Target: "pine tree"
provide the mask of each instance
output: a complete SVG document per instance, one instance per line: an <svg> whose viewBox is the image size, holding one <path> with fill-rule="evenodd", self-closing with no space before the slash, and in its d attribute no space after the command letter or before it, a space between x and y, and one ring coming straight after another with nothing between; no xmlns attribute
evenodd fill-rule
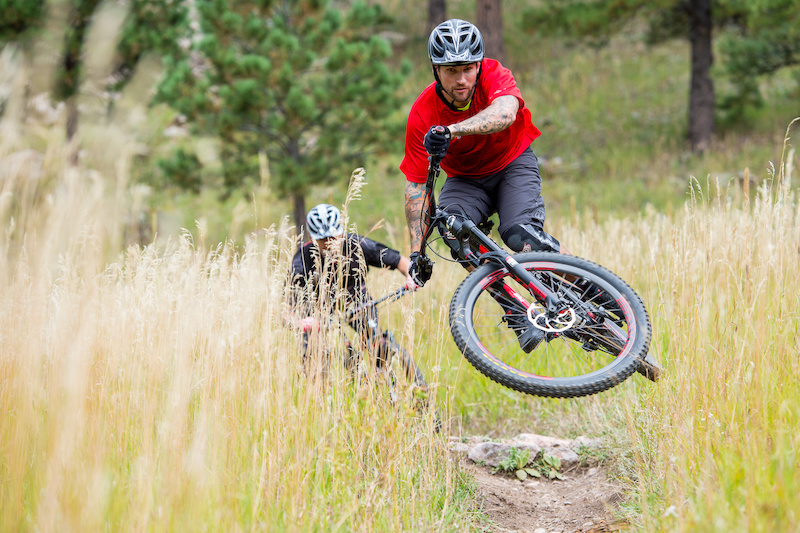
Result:
<svg viewBox="0 0 800 533"><path fill-rule="evenodd" d="M736 91L722 98L721 106L729 116L739 121L746 106L759 106L764 103L759 88L759 78L773 74L782 69L793 68L796 81L800 84L800 37L800 3L795 0L728 0L731 4L735 4L743 15L720 40L720 52L725 55L724 72L733 83Z"/></svg>
<svg viewBox="0 0 800 533"><path fill-rule="evenodd" d="M145 54L152 53L160 56L177 54L180 40L186 36L188 29L188 2L184 0L129 0L129 13L116 46L117 55L113 75L113 89L119 89L129 81L137 65Z"/></svg>
<svg viewBox="0 0 800 533"><path fill-rule="evenodd" d="M0 44L22 38L39 26L42 21L45 10L45 0L0 0Z"/></svg>
<svg viewBox="0 0 800 533"><path fill-rule="evenodd" d="M396 93L402 81L402 69L387 63L392 51L388 43L376 35L376 28L384 21L381 9L356 1L346 13L333 8L327 0L274 1L270 0L196 0L200 31L191 56L178 59L167 69L171 74L160 87L159 98L186 116L197 128L222 139L225 193L251 188L259 179L259 154L268 158L272 186L281 197L292 197L298 231L305 219L305 195L311 186L322 182L338 182L364 163L368 148L380 145L389 133L401 138L392 117L398 111Z"/></svg>
<svg viewBox="0 0 800 533"><path fill-rule="evenodd" d="M83 43L94 11L100 0L74 0L69 3L69 13L67 19L67 28L64 38L64 51L62 56L61 67L55 89L55 97L66 102L67 115L66 126L66 139L72 139L78 128L78 105L75 97L79 90L83 63L82 59ZM77 163L77 151L72 154L72 162Z"/></svg>
<svg viewBox="0 0 800 533"><path fill-rule="evenodd" d="M428 0L428 25L427 32L430 32L440 23L447 20L446 0Z"/></svg>
<svg viewBox="0 0 800 533"><path fill-rule="evenodd" d="M504 42L504 37L502 4L502 0L476 0L476 12L475 23L482 33L485 41L486 51L486 56L497 60L504 64L506 63L506 56Z"/></svg>
<svg viewBox="0 0 800 533"><path fill-rule="evenodd" d="M773 72L779 68L797 64L800 60L800 31L796 22L800 13L800 4L795 0L579 0L548 4L543 8L528 8L523 15L523 26L540 34L576 37L598 46L604 45L612 35L621 31L632 17L640 17L648 22L647 43L652 44L675 38L688 39L691 45L691 72L689 98L688 137L693 150L701 151L707 148L715 129L715 112L719 104L715 93L712 74L714 60L712 39L720 38L720 50L723 56L723 69L738 88L738 104L755 100L751 97L757 90L755 76Z"/></svg>

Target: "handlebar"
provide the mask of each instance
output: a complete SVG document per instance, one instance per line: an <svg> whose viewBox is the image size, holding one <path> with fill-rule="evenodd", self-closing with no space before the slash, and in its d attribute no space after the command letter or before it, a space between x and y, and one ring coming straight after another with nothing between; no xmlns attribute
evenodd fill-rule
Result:
<svg viewBox="0 0 800 533"><path fill-rule="evenodd" d="M347 310L346 316L348 320L354 316L361 313L367 309L374 307L386 301L394 301L412 291L406 284L393 292L378 299L374 299L361 305L355 309Z"/></svg>

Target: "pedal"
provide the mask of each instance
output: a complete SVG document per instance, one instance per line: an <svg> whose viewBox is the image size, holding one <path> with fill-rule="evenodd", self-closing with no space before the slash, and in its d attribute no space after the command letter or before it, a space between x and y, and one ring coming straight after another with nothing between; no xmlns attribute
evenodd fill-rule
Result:
<svg viewBox="0 0 800 533"><path fill-rule="evenodd" d="M592 340L586 340L588 341L583 341L582 345L582 349L587 352L591 352L596 350L600 347L597 343Z"/></svg>
<svg viewBox="0 0 800 533"><path fill-rule="evenodd" d="M637 367L636 371L651 381L656 382L660 379L663 372L663 368L655 358L653 355L648 352L644 359L642 359Z"/></svg>

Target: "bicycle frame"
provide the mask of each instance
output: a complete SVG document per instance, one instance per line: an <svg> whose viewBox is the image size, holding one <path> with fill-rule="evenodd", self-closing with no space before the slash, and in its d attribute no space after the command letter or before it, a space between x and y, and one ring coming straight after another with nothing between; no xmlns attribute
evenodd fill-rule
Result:
<svg viewBox="0 0 800 533"><path fill-rule="evenodd" d="M474 268L487 261L498 263L514 275L544 306L550 319L555 317L561 304L559 297L540 282L514 259L510 253L481 231L473 220L448 213L437 206L433 192L436 180L440 172L441 157L430 155L425 195L425 218L420 253L424 254L429 238L436 226L440 225L460 243L461 251L465 250L464 259ZM504 281L502 287L509 297L521 303L527 310L529 306L526 300L520 296ZM470 236L480 243L479 255L475 253L469 246Z"/></svg>
<svg viewBox="0 0 800 533"><path fill-rule="evenodd" d="M351 309L346 312L346 317L348 321L357 315L367 310L368 309L376 307L382 303L388 301L390 302L398 299L409 292L411 291L407 286L403 286L393 292L378 299L374 299L361 305L355 309Z"/></svg>
<svg viewBox="0 0 800 533"><path fill-rule="evenodd" d="M352 362L358 360L358 352L365 350L370 352L381 364L385 363L392 352L398 357L408 379L423 388L427 388L427 383L422 372L407 352L401 348L395 339L392 331L383 329L371 318L366 318L363 328L356 328L352 322L354 318L360 315L364 316L368 310L375 309L381 304L395 301L413 291L405 285L380 298L365 302L353 309L348 310L342 317L342 325L350 327L358 336L359 346L353 346L343 327L341 331L342 338ZM382 348L386 353L381 353Z"/></svg>
<svg viewBox="0 0 800 533"><path fill-rule="evenodd" d="M380 298L365 302L354 308L349 309L342 315L341 320L342 325L349 327L353 330L366 341L375 340L386 335L392 335L391 331L381 329L375 319L368 317L366 313L371 309L375 309L382 304L395 301L412 291L407 286L403 286ZM363 321L363 326L360 330L354 325L353 320L360 316Z"/></svg>

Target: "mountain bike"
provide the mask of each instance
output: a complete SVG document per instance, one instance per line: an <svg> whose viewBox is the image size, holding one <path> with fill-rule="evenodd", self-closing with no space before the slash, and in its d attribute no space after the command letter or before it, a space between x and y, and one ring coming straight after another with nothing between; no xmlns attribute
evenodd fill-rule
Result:
<svg viewBox="0 0 800 533"><path fill-rule="evenodd" d="M500 384L517 391L537 396L567 398L595 394L620 384L637 371L654 382L661 376L661 367L649 351L651 327L646 309L641 299L626 282L602 266L575 256L550 252L509 253L490 237L491 223L487 221L474 222L459 212L448 212L437 206L434 195L435 183L440 171L440 157L431 155L426 186L421 257L427 258L434 228L450 250L452 257L470 271L454 292L449 310L450 329L456 345L468 361L481 373Z"/></svg>
<svg viewBox="0 0 800 533"><path fill-rule="evenodd" d="M379 377L388 386L391 402L398 402L403 393L407 393L418 406L427 405L428 386L423 373L411 355L396 340L392 331L382 329L378 324L376 310L379 305L397 300L412 290L404 286L381 298L368 301L339 313L339 325L332 316L326 330L332 332L333 341L328 343L326 357L335 356L337 360L342 360L345 367L355 379L370 379L373 375ZM304 334L303 341L303 351L305 355L309 350L309 338ZM327 374L327 361L323 361L323 372Z"/></svg>

